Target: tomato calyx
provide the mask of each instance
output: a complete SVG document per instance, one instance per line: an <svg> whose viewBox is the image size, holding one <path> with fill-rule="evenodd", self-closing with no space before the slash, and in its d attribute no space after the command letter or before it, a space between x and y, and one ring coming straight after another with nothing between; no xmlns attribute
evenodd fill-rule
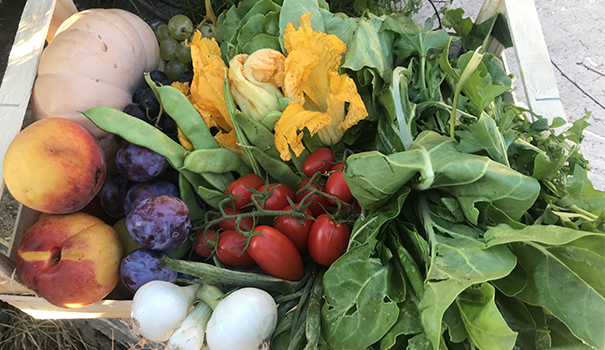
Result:
<svg viewBox="0 0 605 350"><path fill-rule="evenodd" d="M317 172L309 179L307 183L296 192L297 197L303 194L306 194L298 200L299 204L299 210L303 211L313 205L319 205L323 209L322 213L318 214L314 211L313 213L315 217L319 216L320 214L327 213L336 222L354 222L358 215L356 205L356 201L346 202L335 196L327 193L320 186L319 182L323 175ZM327 200L323 203L316 203L318 195ZM341 166L338 170L335 169L332 173L340 171L345 167ZM327 209L335 206L335 210L327 210ZM337 163L336 166L338 166L342 163ZM330 202L334 202L333 206Z"/></svg>

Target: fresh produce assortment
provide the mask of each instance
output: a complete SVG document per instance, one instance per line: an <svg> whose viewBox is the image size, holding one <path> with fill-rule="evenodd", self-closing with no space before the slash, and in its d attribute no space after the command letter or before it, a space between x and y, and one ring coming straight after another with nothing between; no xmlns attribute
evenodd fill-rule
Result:
<svg viewBox="0 0 605 350"><path fill-rule="evenodd" d="M101 229L117 243L102 243L113 252L121 251L121 266L105 267L102 299L119 280L134 294L132 309L140 334L148 340L166 342L169 349L308 349L601 349L605 347L605 288L601 282L605 269L605 192L595 190L586 173L591 169L579 150L590 113L562 132L563 118L548 120L509 102L512 80L497 57L481 49L490 34L507 47L512 44L502 15L476 25L459 8L442 11L444 29L428 30L410 18L418 2L394 12L371 1L355 1L355 10L335 14L333 4L308 0L244 0L215 16L210 6L201 25L180 14L155 29L155 41L166 66L139 72L144 85L131 90L123 107L102 103L81 113L100 130L114 135L121 145L114 162L118 170L96 187L104 212L120 221L113 226L83 226L81 230ZM18 252L18 273L27 284L56 305L75 307L95 302L77 295L78 286L69 297L53 286L32 285L47 269L31 267L36 260L51 266L72 264L73 273L90 273L90 265L108 263L94 256L79 265L63 257L60 244L48 245L48 252L26 250L35 233L26 233ZM31 229L49 242L55 223L84 213L46 216ZM6 167L4 171L10 191L9 176L23 177L20 167ZM82 153L80 162L94 162L90 152ZM49 214L55 204L38 199Z"/></svg>

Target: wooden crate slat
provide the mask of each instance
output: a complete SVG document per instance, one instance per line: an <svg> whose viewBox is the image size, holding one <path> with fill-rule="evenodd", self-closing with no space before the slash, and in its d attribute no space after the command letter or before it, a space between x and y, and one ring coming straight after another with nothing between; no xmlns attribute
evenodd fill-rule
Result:
<svg viewBox="0 0 605 350"><path fill-rule="evenodd" d="M30 294L28 295L34 294L26 286L22 284L15 271L15 266L14 262L4 255L0 253L0 299L4 299L5 296L1 294Z"/></svg>
<svg viewBox="0 0 605 350"><path fill-rule="evenodd" d="M104 300L83 308L73 309L60 308L51 304L42 298L30 296L10 295L3 295L2 300L18 308L28 314L37 319L66 319L89 318L130 318L132 300Z"/></svg>
<svg viewBox="0 0 605 350"><path fill-rule="evenodd" d="M18 245L26 231L37 222L39 217L41 213L36 211L21 204L19 204L19 208L17 214L17 220L13 230L12 236L7 255L8 255L10 259L14 261L16 254Z"/></svg>
<svg viewBox="0 0 605 350"><path fill-rule="evenodd" d="M566 118L550 59L534 0L504 0L505 9L513 41L522 80L524 85L527 102L530 109L535 113L551 120L557 117Z"/></svg>
<svg viewBox="0 0 605 350"><path fill-rule="evenodd" d="M10 143L20 130L29 101L41 54L52 15L56 4L56 0L28 0L26 4L16 33L15 40L8 59L7 68L0 87L0 169L2 169L4 156ZM4 186L3 175L0 171L0 198Z"/></svg>

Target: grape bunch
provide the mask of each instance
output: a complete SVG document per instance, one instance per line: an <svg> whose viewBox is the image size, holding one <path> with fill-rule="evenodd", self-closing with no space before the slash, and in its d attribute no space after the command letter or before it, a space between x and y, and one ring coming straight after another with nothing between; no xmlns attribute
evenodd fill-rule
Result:
<svg viewBox="0 0 605 350"><path fill-rule="evenodd" d="M155 33L160 46L160 55L166 62L165 74L173 81L177 81L182 74L191 70L191 63L192 61L190 48L186 44L186 40L190 39L194 30L193 22L185 15L180 14L172 17L167 24L160 25L156 28Z"/></svg>

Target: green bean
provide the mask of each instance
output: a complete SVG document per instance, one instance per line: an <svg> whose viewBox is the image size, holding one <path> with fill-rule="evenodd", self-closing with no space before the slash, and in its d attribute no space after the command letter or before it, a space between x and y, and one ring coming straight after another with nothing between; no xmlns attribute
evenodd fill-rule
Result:
<svg viewBox="0 0 605 350"><path fill-rule="evenodd" d="M251 147L252 154L265 171L278 182L283 183L290 187L296 189L303 179L295 173L288 165L280 159L273 158L265 153L257 147Z"/></svg>
<svg viewBox="0 0 605 350"><path fill-rule="evenodd" d="M275 145L275 139L274 134L270 131L262 124L242 113L235 113L233 117L235 122L239 124L251 145L257 147L273 157L278 158L280 154Z"/></svg>
<svg viewBox="0 0 605 350"><path fill-rule="evenodd" d="M321 309L323 302L323 273L315 277L307 311L307 317L305 331L307 342L307 344L303 350L313 350L317 349L321 335Z"/></svg>
<svg viewBox="0 0 605 350"><path fill-rule="evenodd" d="M198 205L191 185L188 181L183 174L179 174L179 187L181 200L188 206L190 213L191 220L201 220L205 218L205 210Z"/></svg>
<svg viewBox="0 0 605 350"><path fill-rule="evenodd" d="M171 270L184 273L201 278L206 283L213 285L222 284L231 286L254 287L286 294L293 293L308 281L304 278L298 282L289 281L261 274L246 272L236 271L220 268L206 263L180 260L173 259L167 256L163 256L160 261L163 266Z"/></svg>
<svg viewBox="0 0 605 350"><path fill-rule="evenodd" d="M297 306L297 307L294 311L294 317L291 332L291 336L295 335L297 329L303 328L305 327L301 327L306 316L306 311L308 303L307 300L310 296L313 285L313 280L310 279L302 291L302 294ZM304 309L305 311L302 320L300 316Z"/></svg>
<svg viewBox="0 0 605 350"><path fill-rule="evenodd" d="M300 349L302 350L304 344L305 338L305 327L299 327L296 331L292 336L290 343L287 349L288 350L295 350ZM302 320L304 323L306 315L303 315L303 320Z"/></svg>
<svg viewBox="0 0 605 350"><path fill-rule="evenodd" d="M195 149L200 149L219 148L218 144L210 132L204 120L199 113L190 102L186 96L177 89L171 86L156 87L160 98L162 105L166 112L176 123L181 131L191 143Z"/></svg>
<svg viewBox="0 0 605 350"><path fill-rule="evenodd" d="M273 111L264 116L262 120L261 119L261 124L265 126L268 130L273 131L274 129L275 124L282 114L282 112L277 111Z"/></svg>
<svg viewBox="0 0 605 350"><path fill-rule="evenodd" d="M193 187L196 193L200 196L203 201L214 208L218 208L220 201L227 197L224 193L213 189L209 189L210 185L198 174L194 173L181 167L180 172L189 182Z"/></svg>
<svg viewBox="0 0 605 350"><path fill-rule="evenodd" d="M153 126L137 118L115 109L101 106L92 108L82 113L97 126L104 131L118 135L129 142L145 147L165 157L172 166L174 168L178 170L182 168L185 157L189 153L186 149Z"/></svg>
<svg viewBox="0 0 605 350"><path fill-rule="evenodd" d="M234 171L241 175L247 174L252 172L252 170L237 154L230 150L225 148L216 148L214 149L197 149L190 153L184 160L184 168L196 173L222 173Z"/></svg>

